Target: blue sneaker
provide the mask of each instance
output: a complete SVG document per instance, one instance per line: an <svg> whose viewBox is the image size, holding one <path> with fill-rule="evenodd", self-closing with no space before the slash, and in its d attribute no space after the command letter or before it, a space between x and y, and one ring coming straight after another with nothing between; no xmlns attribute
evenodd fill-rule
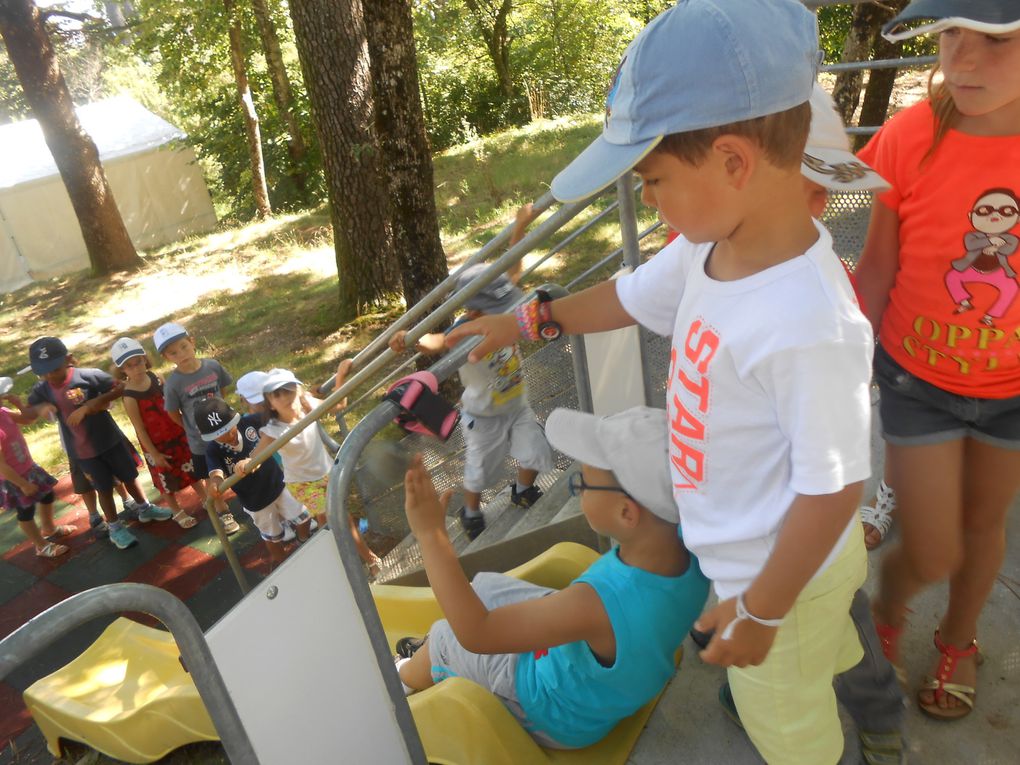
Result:
<svg viewBox="0 0 1020 765"><path fill-rule="evenodd" d="M165 521L173 518L173 513L168 509L149 503L149 504L137 510L137 520L142 523L147 523L151 521Z"/></svg>
<svg viewBox="0 0 1020 765"><path fill-rule="evenodd" d="M111 542L119 549L123 550L137 544L138 540L125 526L119 525L109 527L109 537Z"/></svg>

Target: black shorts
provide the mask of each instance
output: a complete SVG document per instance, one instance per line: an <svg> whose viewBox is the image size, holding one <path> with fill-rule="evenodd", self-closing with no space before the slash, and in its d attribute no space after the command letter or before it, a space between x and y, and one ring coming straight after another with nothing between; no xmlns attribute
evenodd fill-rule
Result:
<svg viewBox="0 0 1020 765"><path fill-rule="evenodd" d="M193 470L192 475L197 480L207 479L209 474L208 471L208 467L205 454L196 453L192 451L192 460Z"/></svg>
<svg viewBox="0 0 1020 765"><path fill-rule="evenodd" d="M72 487L74 492L79 495L94 491L94 487L82 470L77 460L70 457L68 458L70 470Z"/></svg>
<svg viewBox="0 0 1020 765"><path fill-rule="evenodd" d="M133 456L125 444L122 442L92 458L78 458L78 462L81 469L96 490L101 492L112 491L116 479L125 482L129 482L137 478L138 474Z"/></svg>
<svg viewBox="0 0 1020 765"><path fill-rule="evenodd" d="M874 376L880 390L880 410L883 437L889 443L902 446L917 446L941 443L966 437L1005 449L1020 450L1020 396L998 399L968 397L946 391L919 378L903 368L879 345L874 358Z"/></svg>
<svg viewBox="0 0 1020 765"><path fill-rule="evenodd" d="M37 498L35 503L27 507L18 507L16 513L18 521L31 521L34 519L36 506L38 504L52 504L55 500L55 494L51 491Z"/></svg>

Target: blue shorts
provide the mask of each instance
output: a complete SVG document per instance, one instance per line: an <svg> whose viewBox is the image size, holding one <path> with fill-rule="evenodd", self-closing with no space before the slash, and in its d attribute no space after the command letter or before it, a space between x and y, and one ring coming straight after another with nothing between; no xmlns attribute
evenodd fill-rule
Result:
<svg viewBox="0 0 1020 765"><path fill-rule="evenodd" d="M93 487L98 491L103 492L112 491L116 480L123 482L129 482L138 477L135 459L123 441L113 447L92 457L77 459L78 465Z"/></svg>
<svg viewBox="0 0 1020 765"><path fill-rule="evenodd" d="M967 437L996 447L1020 451L1020 396L998 399L968 397L946 391L919 378L903 368L879 345L874 358L874 376L880 390L880 410L883 437L888 443L901 446L916 446L942 443Z"/></svg>

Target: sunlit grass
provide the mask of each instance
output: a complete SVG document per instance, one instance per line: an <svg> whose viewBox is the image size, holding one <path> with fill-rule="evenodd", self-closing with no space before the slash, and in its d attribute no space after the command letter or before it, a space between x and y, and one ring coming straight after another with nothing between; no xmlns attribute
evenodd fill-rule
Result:
<svg viewBox="0 0 1020 765"><path fill-rule="evenodd" d="M61 336L82 366L109 367L109 347L121 335L142 341L157 372L166 375L171 369L152 349L152 333L159 324L171 320L185 324L196 338L200 355L217 358L236 378L247 371L278 366L291 368L310 385L326 381L341 358L354 354L403 311L402 304L390 305L343 326L336 317L337 276L328 209L318 208L219 230L144 254L144 266L136 272L95 280L84 272L34 284L0 299L3 331L0 335L0 374L12 376L27 363L27 346L42 334ZM595 116L544 121L489 136L445 152L435 158L436 198L443 242L453 269L511 221L519 205L542 196L553 176L597 134L600 124ZM620 244L616 216L612 215L568 248L547 261L531 279L532 286L548 281L564 283ZM34 458L57 475L67 470L56 427L44 421L26 430ZM25 396L36 378L30 373L16 378L15 392ZM129 436L134 436L120 403L111 412ZM567 234L601 208L594 208L566 226ZM525 259L528 266L549 250L540 247ZM642 228L655 218L642 212Z"/></svg>

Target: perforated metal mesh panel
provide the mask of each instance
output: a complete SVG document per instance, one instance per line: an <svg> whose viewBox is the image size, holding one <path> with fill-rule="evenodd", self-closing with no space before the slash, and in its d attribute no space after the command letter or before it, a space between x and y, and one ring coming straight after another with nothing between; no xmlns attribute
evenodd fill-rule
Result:
<svg viewBox="0 0 1020 765"><path fill-rule="evenodd" d="M528 399L540 422L544 423L549 413L556 407L577 408L577 397L571 358L572 348L568 338L548 345L528 344L522 348L526 354L523 367L528 387ZM459 429L444 443L435 438L412 433L400 441L399 447L409 456L420 451L426 467L430 472L440 493L448 489L458 490L461 485L464 465L464 441ZM402 536L409 533L403 507L403 490L400 484L381 487L368 476L361 484L370 487L375 483L373 494L364 498L364 511L373 529L394 536ZM482 494L483 505L492 502L516 475L514 464L508 457L504 464L503 477ZM543 490L553 483L558 472L541 476L537 482ZM571 461L556 452L556 470L565 470ZM371 470L370 463L363 459L359 464L359 471Z"/></svg>

